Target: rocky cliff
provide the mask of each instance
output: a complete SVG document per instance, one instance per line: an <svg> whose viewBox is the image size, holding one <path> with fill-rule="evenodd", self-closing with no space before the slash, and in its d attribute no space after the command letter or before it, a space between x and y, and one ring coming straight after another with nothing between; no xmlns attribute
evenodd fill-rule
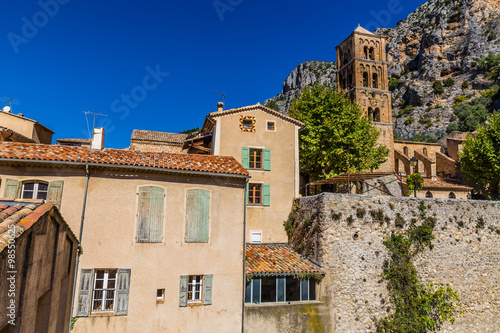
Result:
<svg viewBox="0 0 500 333"><path fill-rule="evenodd" d="M430 0L419 7L405 19L399 22L395 28L379 29L374 33L385 35L390 38L387 47L391 85L393 92L393 117L396 135L408 139L420 133L420 138L434 140L446 134L446 130L473 130L478 121L484 120L485 114L499 108L499 93L495 84L499 84L498 66L500 61L500 0ZM297 96L303 87L316 81L334 85L336 68L332 62L305 62L293 70L284 83L282 93L264 102L286 113L293 98ZM469 108L456 110L462 103L466 106L479 104L471 116ZM480 60L492 54L491 62ZM311 68L317 68L317 76ZM487 97L479 101L482 95Z"/></svg>

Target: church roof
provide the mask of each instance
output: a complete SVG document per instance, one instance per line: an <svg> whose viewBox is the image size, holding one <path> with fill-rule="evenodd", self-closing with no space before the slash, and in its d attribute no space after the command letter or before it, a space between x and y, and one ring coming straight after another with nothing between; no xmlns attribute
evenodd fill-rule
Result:
<svg viewBox="0 0 500 333"><path fill-rule="evenodd" d="M375 35L375 34L367 30L359 25L358 26L354 31L355 32L366 34Z"/></svg>

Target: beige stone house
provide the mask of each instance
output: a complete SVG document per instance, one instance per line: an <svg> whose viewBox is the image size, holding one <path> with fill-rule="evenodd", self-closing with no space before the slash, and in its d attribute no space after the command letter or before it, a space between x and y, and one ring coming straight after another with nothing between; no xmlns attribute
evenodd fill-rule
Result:
<svg viewBox="0 0 500 333"><path fill-rule="evenodd" d="M2 110L0 110L0 141L26 142L27 143L38 143L51 144L52 136L54 132L43 125L34 120L27 118L22 114L13 114L9 108Z"/></svg>
<svg viewBox="0 0 500 333"><path fill-rule="evenodd" d="M58 205L63 216L72 229L78 231L83 220L82 249L79 264L73 314L78 317L74 332L202 332L211 327L223 332L242 331L243 280L245 188L249 173L232 157L204 155L188 155L108 149L94 150L80 147L14 143L0 143L0 194L8 198L47 199Z"/></svg>

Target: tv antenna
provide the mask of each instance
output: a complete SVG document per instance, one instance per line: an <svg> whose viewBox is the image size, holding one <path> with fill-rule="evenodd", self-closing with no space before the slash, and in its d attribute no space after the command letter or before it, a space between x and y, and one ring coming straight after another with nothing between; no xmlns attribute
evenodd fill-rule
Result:
<svg viewBox="0 0 500 333"><path fill-rule="evenodd" d="M4 97L0 98L0 103L4 105L5 105L2 110L6 112L11 112L12 108L12 105L19 105L20 101L19 100L7 97Z"/></svg>
<svg viewBox="0 0 500 333"><path fill-rule="evenodd" d="M96 118L99 116L107 116L106 114L96 113L89 111L82 111L85 115L87 125L89 134L89 138L92 138L92 136L89 125L88 119L88 115L93 115L93 124L92 128L95 128Z"/></svg>
<svg viewBox="0 0 500 333"><path fill-rule="evenodd" d="M223 100L224 105L225 103L226 95L222 92L220 92L214 89L214 91L221 95Z"/></svg>

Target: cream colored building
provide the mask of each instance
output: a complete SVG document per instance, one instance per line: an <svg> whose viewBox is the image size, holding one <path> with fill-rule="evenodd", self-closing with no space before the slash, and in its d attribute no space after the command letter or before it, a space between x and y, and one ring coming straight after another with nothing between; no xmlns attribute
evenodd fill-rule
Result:
<svg viewBox="0 0 500 333"><path fill-rule="evenodd" d="M243 292L243 245L245 187L249 173L232 157L139 152L113 149L91 150L86 148L14 143L0 143L0 196L46 199L56 204L72 229L77 235L80 229L83 204L86 200L81 254L79 264L73 314L78 317L73 332L214 332L241 332ZM88 179L88 192L84 191Z"/></svg>
<svg viewBox="0 0 500 333"><path fill-rule="evenodd" d="M9 141L33 143L38 143L51 144L52 136L54 132L36 121L25 117L21 114L15 114L1 110L0 111L0 141Z"/></svg>
<svg viewBox="0 0 500 333"><path fill-rule="evenodd" d="M233 156L247 169L251 177L249 181L247 192L247 232L246 237L247 243L287 243L288 239L283 224L291 211L293 199L299 196L299 150L298 146L299 130L305 125L290 117L259 104L233 109L223 110L222 103L219 103L217 112L208 114L203 125L201 132L212 136L210 147L213 155L220 155Z"/></svg>

